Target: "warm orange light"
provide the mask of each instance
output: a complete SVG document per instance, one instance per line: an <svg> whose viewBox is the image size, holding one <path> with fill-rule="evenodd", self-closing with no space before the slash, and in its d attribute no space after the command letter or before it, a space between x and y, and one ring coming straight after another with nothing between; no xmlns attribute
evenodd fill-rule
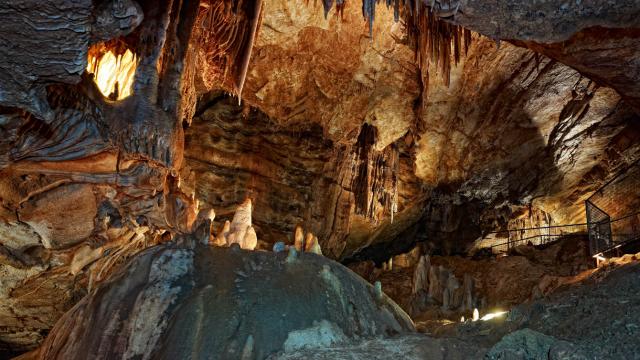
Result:
<svg viewBox="0 0 640 360"><path fill-rule="evenodd" d="M116 56L112 51L109 51L99 58L93 57L88 58L87 72L94 74L94 81L104 96L114 100L119 100L131 95L135 71L137 63L136 55L127 49L124 54Z"/></svg>

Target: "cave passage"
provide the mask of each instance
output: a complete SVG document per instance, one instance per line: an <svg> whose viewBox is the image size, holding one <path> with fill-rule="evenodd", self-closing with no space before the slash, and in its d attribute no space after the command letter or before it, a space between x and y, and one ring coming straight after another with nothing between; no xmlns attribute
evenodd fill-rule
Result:
<svg viewBox="0 0 640 360"><path fill-rule="evenodd" d="M372 0L4 0L0 8L0 359L399 359L636 359L640 320L640 2L633 0L538 1Z"/></svg>

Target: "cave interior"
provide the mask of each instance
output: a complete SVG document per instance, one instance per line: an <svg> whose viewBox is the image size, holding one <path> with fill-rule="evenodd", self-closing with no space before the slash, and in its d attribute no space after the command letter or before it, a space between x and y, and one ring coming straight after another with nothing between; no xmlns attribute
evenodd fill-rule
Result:
<svg viewBox="0 0 640 360"><path fill-rule="evenodd" d="M640 322L640 3L636 0L501 0L4 0L0 5L0 359L639 359Z"/></svg>

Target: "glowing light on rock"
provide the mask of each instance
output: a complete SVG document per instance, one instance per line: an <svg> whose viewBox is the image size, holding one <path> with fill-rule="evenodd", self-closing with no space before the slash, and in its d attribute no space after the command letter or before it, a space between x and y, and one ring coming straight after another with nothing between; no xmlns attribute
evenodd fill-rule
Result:
<svg viewBox="0 0 640 360"><path fill-rule="evenodd" d="M483 316L480 320L485 321L487 321L504 315L508 312L506 311L501 311L497 312L489 313Z"/></svg>
<svg viewBox="0 0 640 360"><path fill-rule="evenodd" d="M479 319L479 313L477 308L474 308L472 321L478 321Z"/></svg>
<svg viewBox="0 0 640 360"><path fill-rule="evenodd" d="M463 317L462 315L460 322L464 323L465 321L464 315Z"/></svg>
<svg viewBox="0 0 640 360"><path fill-rule="evenodd" d="M129 49L125 53L117 56L111 51L107 52L99 58L95 57L90 57L88 61L87 72L94 74L94 80L103 95L113 100L119 100L131 95L135 72L137 64L137 58Z"/></svg>

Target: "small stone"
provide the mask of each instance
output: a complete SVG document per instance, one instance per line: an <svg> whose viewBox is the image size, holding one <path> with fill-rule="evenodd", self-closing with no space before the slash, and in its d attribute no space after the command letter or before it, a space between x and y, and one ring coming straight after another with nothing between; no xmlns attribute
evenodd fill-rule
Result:
<svg viewBox="0 0 640 360"><path fill-rule="evenodd" d="M273 246L273 252L277 253L286 251L286 246L284 242L276 242Z"/></svg>

